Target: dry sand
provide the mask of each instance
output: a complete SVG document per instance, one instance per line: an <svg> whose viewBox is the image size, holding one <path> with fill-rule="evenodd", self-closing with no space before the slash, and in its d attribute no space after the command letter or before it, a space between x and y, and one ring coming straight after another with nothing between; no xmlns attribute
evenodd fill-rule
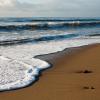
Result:
<svg viewBox="0 0 100 100"><path fill-rule="evenodd" d="M52 68L47 70L43 72L41 77L40 78L36 83L31 86L26 88L8 92L1 92L0 95L0 100L100 100L100 44L96 44L96 45L82 47L77 49L75 47L74 50L75 51L74 53L72 48L70 53L69 54L66 52L70 50L65 50L62 52L57 53L49 55L41 56L39 56L39 58L44 59L50 62L53 66Z"/></svg>

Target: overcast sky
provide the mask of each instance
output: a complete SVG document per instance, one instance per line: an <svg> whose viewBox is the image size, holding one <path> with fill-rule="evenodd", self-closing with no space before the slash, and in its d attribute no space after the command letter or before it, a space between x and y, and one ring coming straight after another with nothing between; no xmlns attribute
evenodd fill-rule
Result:
<svg viewBox="0 0 100 100"><path fill-rule="evenodd" d="M0 16L17 17L48 17L46 16L53 17L99 17L100 15L100 0L0 0Z"/></svg>

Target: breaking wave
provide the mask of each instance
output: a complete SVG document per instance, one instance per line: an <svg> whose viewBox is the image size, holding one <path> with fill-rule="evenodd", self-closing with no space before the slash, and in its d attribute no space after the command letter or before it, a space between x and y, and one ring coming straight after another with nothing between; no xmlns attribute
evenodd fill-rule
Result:
<svg viewBox="0 0 100 100"><path fill-rule="evenodd" d="M48 35L50 36L46 35L48 36L43 36L36 38L28 38L18 39L6 40L0 41L0 45L11 45L15 44L13 45L18 44L22 44L31 42L35 43L33 42L37 43L36 42L46 41L47 43L47 41L56 40L60 40L67 39L74 38L78 36L78 34L68 34L66 35L62 34L60 35L50 35L52 36Z"/></svg>
<svg viewBox="0 0 100 100"><path fill-rule="evenodd" d="M96 26L100 25L100 21L85 21L87 22L81 21L74 21L68 22L64 21L66 22L43 22L42 24L42 22L27 24L23 24L19 25L21 24L9 25L0 25L0 31L15 31L30 30L37 30L42 29L40 30L54 29L66 28L77 27L85 27L89 26L87 27L92 26Z"/></svg>

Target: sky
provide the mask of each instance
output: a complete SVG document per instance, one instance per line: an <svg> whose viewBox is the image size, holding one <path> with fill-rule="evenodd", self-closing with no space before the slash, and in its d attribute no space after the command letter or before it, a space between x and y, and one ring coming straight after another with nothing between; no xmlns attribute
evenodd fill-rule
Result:
<svg viewBox="0 0 100 100"><path fill-rule="evenodd" d="M100 17L100 0L0 0L0 17Z"/></svg>

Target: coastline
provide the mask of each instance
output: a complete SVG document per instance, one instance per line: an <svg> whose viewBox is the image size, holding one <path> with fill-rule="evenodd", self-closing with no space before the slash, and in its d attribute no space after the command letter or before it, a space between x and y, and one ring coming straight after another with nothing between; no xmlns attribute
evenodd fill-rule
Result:
<svg viewBox="0 0 100 100"><path fill-rule="evenodd" d="M100 64L99 62L100 58L100 44L94 44L96 45L92 45L79 47L68 49L66 49L63 51L52 54L51 54L40 56L35 57L46 61L53 65L54 66L46 71L42 72L40 79L35 83L29 87L21 89L15 91L11 91L0 93L0 99L5 100L23 100L21 99L27 100L27 99L31 100L35 99L36 100L41 100L41 98L45 100L66 100L85 100L99 100L99 92L100 92L97 88L99 83L97 83L100 80L95 79L95 77L99 78L99 72L98 67ZM83 71L85 70L89 70L94 72L93 73L87 74L82 73L78 73L76 72ZM90 89L82 89L85 87L92 87L96 88L92 90ZM95 53L93 52L96 51ZM95 82L93 81L96 81L96 83ZM89 84L92 83L94 84ZM95 69L94 67L95 65ZM98 72L96 72L97 70ZM72 96L73 94L73 98Z"/></svg>

